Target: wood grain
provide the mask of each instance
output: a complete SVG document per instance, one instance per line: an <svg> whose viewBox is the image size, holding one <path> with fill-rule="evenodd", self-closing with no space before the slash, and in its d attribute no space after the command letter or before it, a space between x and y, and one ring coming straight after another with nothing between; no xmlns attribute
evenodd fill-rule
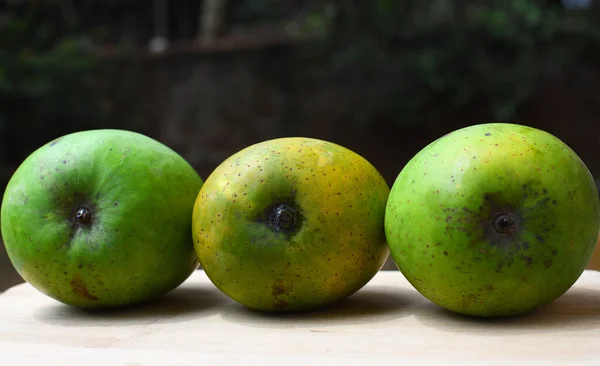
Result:
<svg viewBox="0 0 600 366"><path fill-rule="evenodd" d="M573 288L554 303L528 315L500 320L480 320L456 315L443 310L426 300L408 284L400 272L394 271L381 272L359 292L342 302L323 310L293 315L268 315L249 310L228 299L213 286L202 271L197 271L181 286L160 300L146 306L124 310L95 313L78 310L59 303L43 295L27 284L17 285L0 295L0 353L6 360L15 357L20 364L93 365L193 365L216 364L231 365L255 362L261 365L363 365L380 362L428 365L449 364L472 365L488 364L493 365L523 362L533 365L600 365L600 272L586 270Z"/></svg>

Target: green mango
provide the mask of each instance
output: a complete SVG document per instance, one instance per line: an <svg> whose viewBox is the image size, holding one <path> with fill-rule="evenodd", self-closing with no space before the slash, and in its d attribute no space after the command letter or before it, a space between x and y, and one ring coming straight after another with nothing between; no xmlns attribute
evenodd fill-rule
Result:
<svg viewBox="0 0 600 366"><path fill-rule="evenodd" d="M1 230L8 256L18 273L31 285L45 294L63 303L79 308L111 308L129 306L153 299L173 289L183 282L198 266L192 239L190 219L195 199L203 183L194 169L178 154L166 146L144 135L130 131L105 129L76 132L59 138L42 146L25 159L12 176L4 193L1 210Z"/></svg>
<svg viewBox="0 0 600 366"><path fill-rule="evenodd" d="M528 312L552 302L569 289L583 272L593 253L600 230L600 214L598 193L593 179L587 167L572 149L550 133L527 126L508 123L485 123L456 130L434 141L420 151L404 166L392 186L385 213L385 231L392 258L407 280L424 296L434 303L453 312L482 317L510 316Z"/></svg>

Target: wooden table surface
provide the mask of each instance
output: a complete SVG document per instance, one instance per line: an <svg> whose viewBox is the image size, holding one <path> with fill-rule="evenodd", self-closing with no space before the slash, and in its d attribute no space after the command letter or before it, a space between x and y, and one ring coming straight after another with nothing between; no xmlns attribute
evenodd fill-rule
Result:
<svg viewBox="0 0 600 366"><path fill-rule="evenodd" d="M290 315L268 315L249 310L228 299L213 286L202 271L196 271L185 283L157 302L135 309L97 313L86 312L63 305L43 295L26 284L17 285L0 295L0 365L84 365L202 365L223 364L292 365L341 364L348 365L387 364L420 365L491 365L521 363L539 365L600 365L600 272L586 271L572 288L554 303L529 315L501 320L480 320L459 316L443 310L426 300L409 285L399 271L382 271L366 286L350 298L330 308L309 313ZM18 361L6 363L11 357Z"/></svg>

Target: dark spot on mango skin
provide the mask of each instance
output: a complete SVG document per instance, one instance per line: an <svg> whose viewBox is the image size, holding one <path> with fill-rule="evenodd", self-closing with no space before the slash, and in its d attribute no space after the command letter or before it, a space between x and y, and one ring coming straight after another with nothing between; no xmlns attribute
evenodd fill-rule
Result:
<svg viewBox="0 0 600 366"><path fill-rule="evenodd" d="M284 310L289 304L288 302L284 300L278 299L278 301L277 299L273 305L274 308L278 310Z"/></svg>
<svg viewBox="0 0 600 366"><path fill-rule="evenodd" d="M455 213L446 217L446 233L451 235L451 230L456 230L468 233L478 232L474 228L479 227L483 228L483 238L479 238L473 237L472 242L475 243L482 239L488 242L491 246L503 248L509 246L513 241L514 237L519 234L522 219L515 208L504 200L499 192L489 192L484 195L484 200L483 205L479 207L477 211L465 207L456 209L454 208L447 208L443 210L447 213ZM495 224L495 220L502 215L510 218L511 225L510 229L503 232L498 231Z"/></svg>
<svg viewBox="0 0 600 366"><path fill-rule="evenodd" d="M293 286L293 284L287 281L281 280L283 279L278 279L272 286L272 295L274 298L273 308L276 310L283 310L288 307L289 303L285 300L280 298L280 296L285 294L289 292Z"/></svg>
<svg viewBox="0 0 600 366"><path fill-rule="evenodd" d="M273 297L274 296L278 296L288 291L288 287L285 284L283 280L279 280L273 285L272 290Z"/></svg>
<svg viewBox="0 0 600 366"><path fill-rule="evenodd" d="M83 280L79 275L75 275L71 281L70 284L71 287L73 292L74 293L78 296L84 299L92 301L96 301L99 299L98 298L90 293L87 287L87 286Z"/></svg>
<svg viewBox="0 0 600 366"><path fill-rule="evenodd" d="M254 220L255 222L259 222L265 225L274 232L280 234L285 235L288 239L294 236L301 228L304 222L304 216L303 211L300 206L296 203L296 189L292 188L290 196L285 196L274 197L273 203L264 211L259 214Z"/></svg>
<svg viewBox="0 0 600 366"><path fill-rule="evenodd" d="M529 256L523 256L521 257L525 263L527 267L530 267L533 261L531 257Z"/></svg>
<svg viewBox="0 0 600 366"><path fill-rule="evenodd" d="M479 300L479 296L475 294L469 293L463 293L462 295L463 299L464 299L471 302L478 302Z"/></svg>
<svg viewBox="0 0 600 366"><path fill-rule="evenodd" d="M481 292L479 293L493 293L495 289L495 286L492 284L488 284L486 285L481 287L479 291Z"/></svg>
<svg viewBox="0 0 600 366"><path fill-rule="evenodd" d="M63 139L63 137L60 137L54 140L49 143L49 146L53 146L57 144L59 141Z"/></svg>
<svg viewBox="0 0 600 366"><path fill-rule="evenodd" d="M482 205L475 209L451 207L443 210L446 214L446 233L450 238L455 231L466 233L471 246L478 245L481 241L487 242L490 246L503 250L504 256L497 265L495 271L501 274L503 267L510 267L515 261L520 259L528 267L532 266L534 261L532 257L525 255L518 255L524 250L528 250L532 244L527 240L523 240L525 235L534 239L538 245L544 245L547 238L544 234L533 235L528 229L527 225L529 221L536 220L535 228L538 233L548 233L555 225L550 217L541 220L537 218L537 212L551 204L552 200L547 189L539 186L538 182L532 181L522 186L522 194L523 200L529 200L529 205L522 207L514 206L503 196L502 192L488 192L484 194ZM546 269L552 261L541 261Z"/></svg>

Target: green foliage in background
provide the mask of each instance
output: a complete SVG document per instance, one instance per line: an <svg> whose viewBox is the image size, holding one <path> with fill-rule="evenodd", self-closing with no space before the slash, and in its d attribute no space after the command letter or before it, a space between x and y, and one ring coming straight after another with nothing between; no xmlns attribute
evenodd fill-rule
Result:
<svg viewBox="0 0 600 366"><path fill-rule="evenodd" d="M107 39L107 33L115 33L114 14L123 9L135 14L136 8L116 0L90 0L76 4L68 1L30 2L16 2L5 8L0 9L0 161L18 162L35 148L55 137L74 131L111 126L111 100L122 96L106 86L113 86L108 78L115 66L98 55L98 45ZM0 182L9 173L0 168ZM121 43L117 42L118 49L123 48Z"/></svg>
<svg viewBox="0 0 600 366"><path fill-rule="evenodd" d="M5 149L7 142L25 141L35 147L64 131L89 127L101 121L102 113L98 100L96 84L94 74L99 66L99 60L85 49L80 37L75 35L66 35L63 25L55 19L37 11L32 11L13 16L6 17L0 33L0 108L0 133L2 137L4 154L14 153Z"/></svg>
<svg viewBox="0 0 600 366"><path fill-rule="evenodd" d="M417 123L424 109L445 103L451 108L469 106L477 103L489 106L489 119L508 120L514 118L519 108L544 84L567 76L576 64L600 44L600 12L596 9L581 11L565 11L558 1L498 0L494 1L459 0L406 1L384 0L364 1L352 0L340 1L318 1L322 13L313 11L301 26L294 23L294 29L305 29L310 34L326 35L310 58L320 62L313 63L316 78L341 77L356 79L365 90L376 89L384 93L365 93L364 108L376 110L387 110L396 115L398 123Z"/></svg>
<svg viewBox="0 0 600 366"><path fill-rule="evenodd" d="M341 81L361 96L363 116L359 123L369 124L375 111L384 111L400 124L418 123L426 110L434 108L457 108L475 105L489 105L489 119L511 120L522 105L544 84L566 76L588 51L598 48L600 19L598 10L575 12L562 10L560 1L506 0L402 0L228 0L227 27L238 31L245 26L267 24L276 26L293 36L306 40L299 54L301 69L289 71L299 73L306 82ZM152 33L153 14L147 2L140 0L124 1L81 1L23 2L15 12L5 11L0 26L0 133L13 139L25 138L34 146L63 131L90 128L106 123L111 113L106 107L106 91L100 85L109 61L100 59L92 52L107 33L113 41L123 38L139 40ZM133 36L124 32L137 27L145 28ZM123 90L122 95L135 95L135 90ZM135 87L135 80L127 83Z"/></svg>

